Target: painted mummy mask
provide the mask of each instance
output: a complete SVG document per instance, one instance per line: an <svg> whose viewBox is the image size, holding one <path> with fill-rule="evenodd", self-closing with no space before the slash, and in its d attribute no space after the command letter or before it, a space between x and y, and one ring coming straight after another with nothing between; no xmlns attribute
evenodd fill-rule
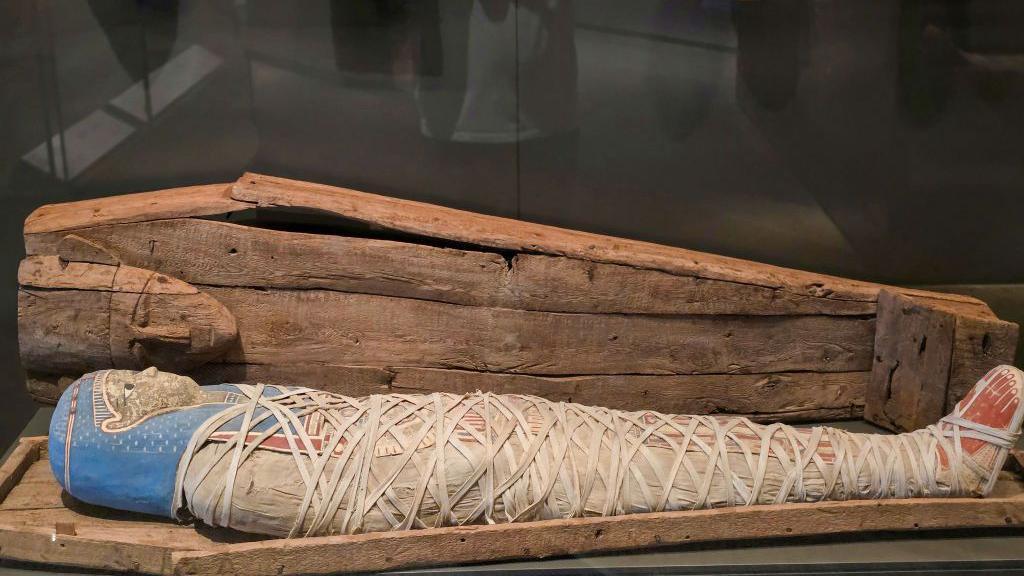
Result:
<svg viewBox="0 0 1024 576"><path fill-rule="evenodd" d="M949 416L923 430L899 435L855 434L827 427L797 429L782 424L758 425L740 417L668 415L650 411L627 412L516 395L477 394L386 395L352 398L299 387L224 384L199 388L191 379L157 371L103 371L83 376L64 393L51 420L49 456L54 475L70 495L93 504L278 536L306 536L717 507L828 500L987 495L1021 428L1024 373L1004 365L987 373Z"/></svg>

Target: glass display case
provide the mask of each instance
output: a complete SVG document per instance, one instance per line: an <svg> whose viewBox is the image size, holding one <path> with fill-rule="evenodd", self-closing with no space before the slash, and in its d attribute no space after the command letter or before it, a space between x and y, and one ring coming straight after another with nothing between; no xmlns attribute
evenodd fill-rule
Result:
<svg viewBox="0 0 1024 576"><path fill-rule="evenodd" d="M0 6L2 137L3 248L0 252L0 385L8 399L0 421L0 446L9 446L28 424L35 434L47 413L28 399L18 358L15 269L24 252L21 223L42 204L237 179L245 170L312 181L502 216L688 248L853 278L975 295L1006 320L1024 322L1024 201L1024 4L997 0L905 0L886 2L803 0L320 0L292 3L263 0L94 0L75 2L13 0ZM959 555L975 569L1016 569L1021 559L1021 535L999 531L920 538L878 538L657 553L493 566L488 570L515 572L758 572L754 565L768 562L767 572L941 571L935 559Z"/></svg>

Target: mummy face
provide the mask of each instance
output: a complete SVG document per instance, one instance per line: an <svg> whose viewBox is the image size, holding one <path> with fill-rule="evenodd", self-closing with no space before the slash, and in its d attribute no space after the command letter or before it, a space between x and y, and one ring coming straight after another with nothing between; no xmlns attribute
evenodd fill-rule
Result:
<svg viewBox="0 0 1024 576"><path fill-rule="evenodd" d="M102 423L102 429L107 432L126 431L154 415L201 403L202 394L196 382L190 378L160 371L155 366L140 372L125 370L113 370L106 372L101 383L103 400L113 416Z"/></svg>

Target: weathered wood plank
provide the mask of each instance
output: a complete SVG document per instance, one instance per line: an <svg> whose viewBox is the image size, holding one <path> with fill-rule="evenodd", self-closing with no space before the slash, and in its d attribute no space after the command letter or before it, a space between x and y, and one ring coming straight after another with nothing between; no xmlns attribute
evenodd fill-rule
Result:
<svg viewBox="0 0 1024 576"><path fill-rule="evenodd" d="M116 265L121 262L101 245L74 234L68 234L60 237L56 247L56 253L63 262L83 262L101 264ZM54 253L51 251L46 254ZM64 233L55 233L59 235Z"/></svg>
<svg viewBox="0 0 1024 576"><path fill-rule="evenodd" d="M771 315L814 314L855 315L875 314L875 304L871 302L828 299L796 294L782 290L732 282L676 275L661 271L616 264L599 263L573 258L528 254L519 254L513 258L511 272L506 276L507 300L499 299L495 305L526 310L583 313L700 314Z"/></svg>
<svg viewBox="0 0 1024 576"><path fill-rule="evenodd" d="M250 208L250 204L233 200L230 196L231 184L211 184L124 195L42 206L31 213L24 223L24 234L71 230L114 223L220 214Z"/></svg>
<svg viewBox="0 0 1024 576"><path fill-rule="evenodd" d="M62 263L57 256L30 256L20 261L18 269L18 282L21 287L106 291L113 291L114 277L118 270L116 266L100 265L78 262Z"/></svg>
<svg viewBox="0 0 1024 576"><path fill-rule="evenodd" d="M380 228L506 250L556 255L663 271L679 275L722 280L784 290L798 295L835 300L876 301L880 285L832 277L666 246L575 231L468 212L417 202L386 197L346 189L254 174L246 174L233 184L189 187L44 206L30 215L25 224L26 245L31 246L36 235L47 232L66 231L126 222L140 222L227 213L254 207L298 207L318 210ZM901 293L939 301L959 302L983 310L987 308L983 302L965 296L901 289Z"/></svg>
<svg viewBox="0 0 1024 576"><path fill-rule="evenodd" d="M659 376L620 375L604 376L548 377L508 374L491 374L469 371L410 368L392 368L391 392L400 393L426 393L439 392L471 393L478 390L494 392L538 395L552 400L629 410L655 409L661 412L680 414L707 414L718 413L744 415L760 421L797 421L811 419L834 419L858 417L862 412L864 391L870 372L826 373L803 372L760 375L681 375Z"/></svg>
<svg viewBox="0 0 1024 576"><path fill-rule="evenodd" d="M68 242L60 233L34 234L28 247L30 255L59 252L64 260L74 260L79 252L68 249L88 243L83 258L94 262L96 250L129 265L168 274L194 284L286 288L316 288L432 300L452 303L559 312L675 314L818 314L861 315L874 313L874 302L825 299L747 284L675 275L660 271L553 256L520 253L507 262L502 255L493 252L452 249L385 240L277 231L199 219L175 219L78 229L75 242Z"/></svg>
<svg viewBox="0 0 1024 576"><path fill-rule="evenodd" d="M37 288L87 290L118 292L137 294L141 293L183 295L197 294L198 290L193 286L161 273L129 266L100 264L96 263L62 261L58 256L44 255L40 256L28 256L19 264L18 281L20 285Z"/></svg>
<svg viewBox="0 0 1024 576"><path fill-rule="evenodd" d="M80 290L46 290L23 288L18 291L18 336L21 364L27 370L63 374L79 374L112 366L109 345L109 313L111 292Z"/></svg>
<svg viewBox="0 0 1024 576"><path fill-rule="evenodd" d="M105 572L122 572L156 574L172 574L171 552L168 547L157 544L126 543L102 538L92 539L76 536L55 535L55 526L33 528L19 525L11 526L0 524L0 548L4 559L22 562L30 562L48 565L66 565L99 570Z"/></svg>
<svg viewBox="0 0 1024 576"><path fill-rule="evenodd" d="M44 454L46 437L22 438L15 450L0 469L0 499L10 490L10 497L2 499L0 520L0 557L11 560L70 565L107 570L165 573L170 569L169 554L174 542L184 543L184 549L195 550L204 548L195 542L194 529L174 526L175 538L165 533L155 533L142 523L135 525L77 514L58 505L51 509L17 511L9 510L22 499L22 504L32 505L32 498L24 498L21 493L46 494L48 501L57 498L61 504L59 486L53 478ZM97 536L95 541L80 536L70 537L59 535L56 529L58 521L65 526L74 526L77 534ZM152 543L145 543L130 537L131 532L145 540L148 534L156 537ZM34 502L48 508L54 502Z"/></svg>
<svg viewBox="0 0 1024 576"><path fill-rule="evenodd" d="M492 305L496 303L508 269L505 259L500 254L443 248L394 241L278 231L198 219L173 219L160 221L97 227L79 230L77 235L103 247L125 264L166 273L190 283L225 286L297 288L321 288L459 303ZM58 234L36 235L28 248L31 253L52 253L62 235Z"/></svg>
<svg viewBox="0 0 1024 576"><path fill-rule="evenodd" d="M17 444L0 467L0 502L5 501L10 492L20 481L31 465L39 459L40 447L46 440L42 437L27 437L19 439Z"/></svg>
<svg viewBox="0 0 1024 576"><path fill-rule="evenodd" d="M30 249L45 232L67 231L126 222L143 222L176 218L221 214L253 207L296 207L318 210L380 228L506 250L556 255L662 271L678 275L721 280L776 289L807 297L832 300L876 301L881 285L800 271L672 247L563 229L327 186L255 174L246 174L232 185L214 185L166 190L45 206L31 214L25 224L26 246ZM900 288L901 293L938 302L960 303L982 315L988 306L971 297Z"/></svg>
<svg viewBox="0 0 1024 576"><path fill-rule="evenodd" d="M28 467L19 482L11 489L6 498L0 501L0 511L7 510L28 510L52 508L63 508L62 489L54 480L47 461L37 460Z"/></svg>
<svg viewBox="0 0 1024 576"><path fill-rule="evenodd" d="M850 372L869 369L875 322L871 318L822 316L725 316L635 317L616 315L562 314L452 305L426 301L315 290L293 291L208 287L206 291L227 307L238 321L240 345L227 352L224 361L257 364L286 363L342 363L351 365L435 367L550 375L625 374L759 373L790 371Z"/></svg>
<svg viewBox="0 0 1024 576"><path fill-rule="evenodd" d="M953 337L956 317L945 311L923 304L916 300L884 289L880 294L872 376L865 397L865 419L892 430L914 430L937 422L946 412L946 392L953 349Z"/></svg>
<svg viewBox="0 0 1024 576"><path fill-rule="evenodd" d="M978 380L992 368L1001 364L1014 364L1019 328L1017 324L997 319L970 315L961 315L956 317L954 332L953 350L946 401L946 412L951 411L954 405L965 396Z"/></svg>
<svg viewBox="0 0 1024 576"><path fill-rule="evenodd" d="M207 551L173 553L174 569L182 573L311 574L380 570L515 559L573 555L689 543L897 530L911 531L953 527L1003 527L1024 522L1024 498L999 499L939 499L836 502L726 508L685 512L654 513L606 518L593 518L434 529L419 531L236 544Z"/></svg>
<svg viewBox="0 0 1024 576"><path fill-rule="evenodd" d="M77 374L103 368L144 368L152 365L171 370L185 370L218 356L236 340L237 330L233 317L220 303L186 283L159 273L134 267L75 262L63 264L57 256L30 256L19 266L19 282L24 288L19 291L19 343L23 367L33 372L62 375Z"/></svg>
<svg viewBox="0 0 1024 576"><path fill-rule="evenodd" d="M533 252L659 270L679 275L736 282L774 288L800 295L826 299L876 301L881 285L812 273L656 244L612 237L480 214L412 201L375 195L348 189L250 173L245 173L234 185L231 194L233 199L260 207L294 207L314 209L391 230L520 252ZM901 293L947 301L963 302L985 308L985 304L971 297L900 288Z"/></svg>

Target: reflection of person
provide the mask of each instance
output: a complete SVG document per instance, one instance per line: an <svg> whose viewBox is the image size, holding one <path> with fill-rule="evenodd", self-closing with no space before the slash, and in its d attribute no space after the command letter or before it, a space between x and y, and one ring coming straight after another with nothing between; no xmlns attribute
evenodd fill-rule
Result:
<svg viewBox="0 0 1024 576"><path fill-rule="evenodd" d="M514 3L509 0L478 0L471 2L443 2L435 24L440 27L441 42L431 46L442 54L421 53L423 61L445 61L444 73L438 78L419 82L416 93L424 134L432 138L470 143L510 143L568 132L576 129L577 74L571 3L566 0L530 0ZM421 14L435 14L422 9Z"/></svg>
<svg viewBox="0 0 1024 576"><path fill-rule="evenodd" d="M572 7L570 0L470 0L439 3L439 12L419 7L420 48L417 81L414 94L421 121L421 132L433 145L434 151L444 157L453 157L490 175L513 174L518 188L536 195L571 194L575 184L578 142L577 123L577 66Z"/></svg>
<svg viewBox="0 0 1024 576"><path fill-rule="evenodd" d="M159 372L102 371L80 378L62 396L51 422L49 452L53 472L67 492L90 503L175 517L193 515L208 524L273 535L305 536L480 523L491 523L743 505L830 500L987 495L1019 433L1023 416L1024 373L1006 365L991 370L945 419L925 429L901 435L855 434L827 427L799 429L780 424L758 425L740 417L666 415L651 411L626 412L515 395L396 394L351 398L304 388L224 385L201 389L190 379Z"/></svg>

